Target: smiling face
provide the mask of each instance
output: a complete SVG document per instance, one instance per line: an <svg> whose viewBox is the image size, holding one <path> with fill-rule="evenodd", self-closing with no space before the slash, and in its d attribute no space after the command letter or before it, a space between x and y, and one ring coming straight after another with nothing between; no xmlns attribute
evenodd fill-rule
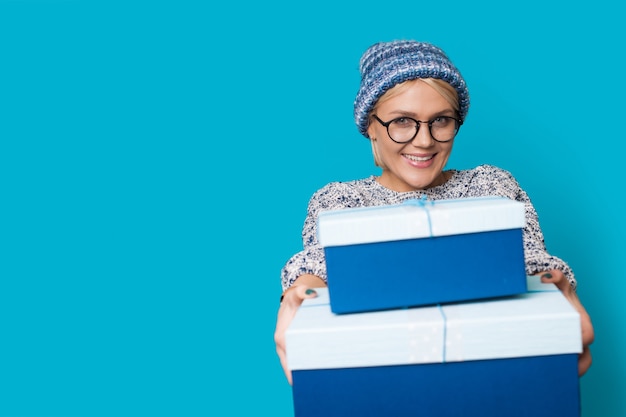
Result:
<svg viewBox="0 0 626 417"><path fill-rule="evenodd" d="M418 133L411 142L400 144L395 142L389 137L386 127L372 117L368 130L377 159L383 171L378 180L383 186L398 192L404 192L424 189L439 185L445 182L443 171L451 152L454 140L443 143L435 141L430 134L427 123L421 123ZM451 103L432 86L421 80L413 80L406 83L399 92L381 97L373 112L377 117L386 122L399 117L410 117L417 120L426 121L431 120L439 116L457 117L457 113Z"/></svg>

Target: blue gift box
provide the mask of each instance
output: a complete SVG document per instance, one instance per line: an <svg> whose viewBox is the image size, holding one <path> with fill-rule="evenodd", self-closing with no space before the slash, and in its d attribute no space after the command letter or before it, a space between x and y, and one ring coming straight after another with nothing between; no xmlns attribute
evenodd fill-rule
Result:
<svg viewBox="0 0 626 417"><path fill-rule="evenodd" d="M578 355L582 350L580 316L553 284L539 284L537 277L530 277L533 290L525 294L484 301L363 313L337 315L330 311L328 292L320 288L316 299L305 300L286 333L288 365L292 372L295 417L395 416L421 416L542 417L576 417L580 415Z"/></svg>
<svg viewBox="0 0 626 417"><path fill-rule="evenodd" d="M518 294L526 291L526 282L522 230L525 224L525 208L523 203L500 197L429 201L411 200L402 204L327 211L321 212L318 217L318 240L324 248L332 312L339 314L379 310L472 300Z"/></svg>

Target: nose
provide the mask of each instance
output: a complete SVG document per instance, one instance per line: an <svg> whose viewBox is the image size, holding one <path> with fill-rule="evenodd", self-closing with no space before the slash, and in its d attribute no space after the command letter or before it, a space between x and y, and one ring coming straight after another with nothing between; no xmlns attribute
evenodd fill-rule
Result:
<svg viewBox="0 0 626 417"><path fill-rule="evenodd" d="M428 147L432 145L434 141L430 132L428 124L420 121L419 124L417 133L411 142L412 145L416 147Z"/></svg>

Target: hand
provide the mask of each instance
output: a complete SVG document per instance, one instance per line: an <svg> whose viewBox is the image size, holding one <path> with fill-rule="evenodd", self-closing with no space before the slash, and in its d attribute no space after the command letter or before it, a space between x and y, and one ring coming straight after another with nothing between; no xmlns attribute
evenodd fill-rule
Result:
<svg viewBox="0 0 626 417"><path fill-rule="evenodd" d="M296 284L291 286L283 295L283 299L277 314L277 320L274 338L276 345L276 349L282 366L290 386L292 382L291 372L288 367L286 353L286 346L285 333L301 304L304 299L311 298L315 298L317 294L314 289L310 288L306 285L300 284Z"/></svg>
<svg viewBox="0 0 626 417"><path fill-rule="evenodd" d="M579 377L584 375L591 365L592 361L589 345L593 343L594 339L594 330L589 316L569 282L562 271L554 269L549 271L543 272L539 274L542 282L555 284L574 308L579 312L581 320L582 338L583 352L579 355L578 368Z"/></svg>

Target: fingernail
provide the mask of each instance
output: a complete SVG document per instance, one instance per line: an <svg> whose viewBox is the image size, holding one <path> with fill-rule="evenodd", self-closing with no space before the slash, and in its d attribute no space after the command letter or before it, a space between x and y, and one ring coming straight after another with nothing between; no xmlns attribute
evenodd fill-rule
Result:
<svg viewBox="0 0 626 417"><path fill-rule="evenodd" d="M541 278L550 279L552 278L552 274L550 273L546 273L542 275Z"/></svg>
<svg viewBox="0 0 626 417"><path fill-rule="evenodd" d="M307 289L305 292L306 295L311 295L316 294L316 291L312 289Z"/></svg>

